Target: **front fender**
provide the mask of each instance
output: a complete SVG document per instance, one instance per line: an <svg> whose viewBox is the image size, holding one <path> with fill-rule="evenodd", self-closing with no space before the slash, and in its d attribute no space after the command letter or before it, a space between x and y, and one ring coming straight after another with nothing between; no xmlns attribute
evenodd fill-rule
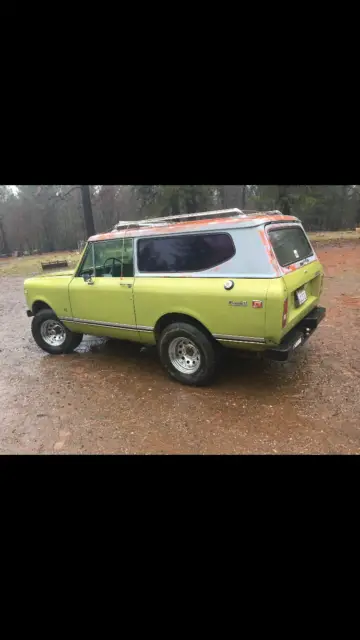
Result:
<svg viewBox="0 0 360 640"><path fill-rule="evenodd" d="M24 281L24 291L28 308L32 310L36 302L42 302L49 306L57 315L71 315L71 311L68 288L72 276L64 276L54 277L47 277L32 278Z"/></svg>

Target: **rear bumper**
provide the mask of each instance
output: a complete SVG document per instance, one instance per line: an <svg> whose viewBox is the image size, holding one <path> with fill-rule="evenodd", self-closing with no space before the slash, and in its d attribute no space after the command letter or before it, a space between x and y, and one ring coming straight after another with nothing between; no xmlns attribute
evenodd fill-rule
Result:
<svg viewBox="0 0 360 640"><path fill-rule="evenodd" d="M316 329L325 316L327 310L323 307L316 307L297 325L289 333L285 335L281 343L276 347L270 348L263 352L263 355L271 359L279 361L286 361L293 352L299 347L303 345Z"/></svg>

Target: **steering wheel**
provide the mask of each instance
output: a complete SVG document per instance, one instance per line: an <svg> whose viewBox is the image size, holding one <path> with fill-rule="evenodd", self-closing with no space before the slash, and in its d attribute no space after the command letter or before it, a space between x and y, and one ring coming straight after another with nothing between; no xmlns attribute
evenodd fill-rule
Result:
<svg viewBox="0 0 360 640"><path fill-rule="evenodd" d="M121 268L123 268L123 264L118 258L114 257L110 257L106 259L103 265L104 271L105 273L106 264L107 262L112 261L111 274L112 276L115 263L116 262L118 262L121 266Z"/></svg>

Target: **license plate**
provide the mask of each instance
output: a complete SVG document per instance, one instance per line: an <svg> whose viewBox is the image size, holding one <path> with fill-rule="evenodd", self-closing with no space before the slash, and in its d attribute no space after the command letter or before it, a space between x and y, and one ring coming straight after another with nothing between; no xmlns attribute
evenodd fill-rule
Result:
<svg viewBox="0 0 360 640"><path fill-rule="evenodd" d="M303 288L296 291L296 298L298 306L302 305L307 299L307 295L305 289Z"/></svg>
<svg viewBox="0 0 360 640"><path fill-rule="evenodd" d="M302 344L302 338L300 337L301 338L297 339L293 346L293 350L294 350L299 346Z"/></svg>

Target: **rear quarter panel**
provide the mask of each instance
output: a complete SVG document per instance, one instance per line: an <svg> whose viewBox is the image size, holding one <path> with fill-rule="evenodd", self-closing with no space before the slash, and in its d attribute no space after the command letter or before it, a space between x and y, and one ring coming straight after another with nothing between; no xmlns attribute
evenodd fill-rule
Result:
<svg viewBox="0 0 360 640"><path fill-rule="evenodd" d="M265 303L263 308L257 309L252 308L252 300L257 299L265 301L269 283L269 279L242 279L232 278L235 286L230 291L223 289L226 279L215 277L211 278L181 277L136 277L134 285L134 299L137 324L153 328L163 315L170 313L180 313L188 315L199 321L213 334L220 334L234 336L264 337L265 327Z"/></svg>

